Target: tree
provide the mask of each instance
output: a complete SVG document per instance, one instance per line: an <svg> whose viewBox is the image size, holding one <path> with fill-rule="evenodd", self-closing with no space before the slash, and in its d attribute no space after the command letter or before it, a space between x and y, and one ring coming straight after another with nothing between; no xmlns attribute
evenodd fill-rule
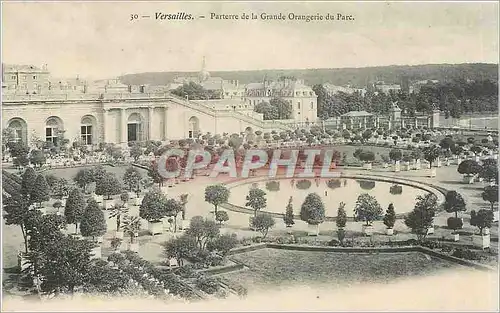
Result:
<svg viewBox="0 0 500 313"><path fill-rule="evenodd" d="M63 196L68 196L69 192L70 186L69 182L64 178L59 178L52 175L46 175L46 180L48 184L50 189L50 193L51 197L58 199L62 199Z"/></svg>
<svg viewBox="0 0 500 313"><path fill-rule="evenodd" d="M60 231L66 227L66 222L63 216L61 216L54 214L49 214L43 215L38 210L29 212L32 212L28 220L27 218L26 226L28 237L28 247L31 252L35 251L42 252L49 246L65 237Z"/></svg>
<svg viewBox="0 0 500 313"><path fill-rule="evenodd" d="M81 188L83 188L84 192L87 192L87 188L86 190L87 185L95 181L94 178L94 171L91 169L80 169L77 173L73 180L74 180L77 185Z"/></svg>
<svg viewBox="0 0 500 313"><path fill-rule="evenodd" d="M432 227L433 221L437 207L437 197L433 194L428 193L424 196L418 196L417 201L415 205L414 210L409 213L404 219L406 226L410 228L412 232L416 234L419 241L425 240L427 234L427 230Z"/></svg>
<svg viewBox="0 0 500 313"><path fill-rule="evenodd" d="M119 231L121 226L122 217L127 215L128 213L128 208L115 204L109 214L109 218L116 218L116 231Z"/></svg>
<svg viewBox="0 0 500 313"><path fill-rule="evenodd" d="M440 156L441 152L440 147L436 145L432 145L423 149L424 159L428 161L430 164L431 169L432 167L432 163Z"/></svg>
<svg viewBox="0 0 500 313"><path fill-rule="evenodd" d="M44 260L39 272L44 279L41 286L42 290L49 292L57 292L55 293L66 292L73 293L76 287L83 286L90 272L90 253L93 245L87 241L74 239L65 235L59 240L52 242L52 244L47 246L44 252Z"/></svg>
<svg viewBox="0 0 500 313"><path fill-rule="evenodd" d="M92 237L95 242L95 237L101 236L105 234L107 227L106 221L104 216L104 212L100 209L97 203L94 199L90 199L87 204L87 208L82 216L80 224L81 234L86 237Z"/></svg>
<svg viewBox="0 0 500 313"><path fill-rule="evenodd" d="M491 228L491 226L493 222L493 212L489 210L481 209L478 211L472 210L471 213L470 225L472 226L476 226L479 230L480 231L480 235L483 235L483 229L487 228Z"/></svg>
<svg viewBox="0 0 500 313"><path fill-rule="evenodd" d="M42 202L47 201L50 199L50 190L46 180L44 176L40 174L36 177L36 178L30 198L33 203L37 203L41 206Z"/></svg>
<svg viewBox="0 0 500 313"><path fill-rule="evenodd" d="M190 258L195 254L198 247L198 243L195 237L184 234L178 238L174 238L168 241L164 245L164 252L167 258L174 258L178 261L180 266L184 266L184 260Z"/></svg>
<svg viewBox="0 0 500 313"><path fill-rule="evenodd" d="M275 222L271 215L266 213L260 213L255 216L251 221L251 227L258 231L262 233L264 239L267 236L269 229L273 227L275 224Z"/></svg>
<svg viewBox="0 0 500 313"><path fill-rule="evenodd" d="M237 246L238 242L236 235L236 234L232 233L234 234L226 234L220 235L214 240L210 242L207 246L207 250L212 251L216 251L223 257L227 256L231 249L235 248Z"/></svg>
<svg viewBox="0 0 500 313"><path fill-rule="evenodd" d="M124 219L123 228L125 233L130 236L130 244L134 243L134 239L139 232L141 224L140 218L136 216L128 216Z"/></svg>
<svg viewBox="0 0 500 313"><path fill-rule="evenodd" d="M301 207L300 216L301 219L311 225L318 225L322 223L325 219L325 208L323 203L319 195L315 193L308 194Z"/></svg>
<svg viewBox="0 0 500 313"><path fill-rule="evenodd" d="M135 160L133 161L138 162L140 156L143 155L143 151L141 147L141 146L136 143L134 143L130 148L130 156Z"/></svg>
<svg viewBox="0 0 500 313"><path fill-rule="evenodd" d="M402 151L399 149L392 149L389 153L389 158L395 162L401 160L403 156Z"/></svg>
<svg viewBox="0 0 500 313"><path fill-rule="evenodd" d="M119 194L122 190L122 187L120 182L117 178L113 173L105 173L103 177L100 179L96 181L96 188L95 192L97 195L101 195L105 196L108 200L112 198L110 196Z"/></svg>
<svg viewBox="0 0 500 313"><path fill-rule="evenodd" d="M32 164L36 166L43 166L41 165L45 164L46 160L45 154L40 150L33 150L32 152L31 150L31 155L29 159Z"/></svg>
<svg viewBox="0 0 500 313"><path fill-rule="evenodd" d="M217 214L217 209L219 205L225 203L229 200L230 192L228 188L223 185L218 184L220 185L215 185L207 186L205 189L205 201L213 205L215 209L213 213Z"/></svg>
<svg viewBox="0 0 500 313"><path fill-rule="evenodd" d="M376 198L370 195L365 193L358 196L358 197L354 211L356 221L362 221L366 222L366 226L370 226L373 221L379 218L382 214L382 209Z"/></svg>
<svg viewBox="0 0 500 313"><path fill-rule="evenodd" d="M458 169L457 168L458 173L463 174L469 176L474 175L480 172L482 168L481 167L478 162L477 162L473 160L464 160L459 164Z"/></svg>
<svg viewBox="0 0 500 313"><path fill-rule="evenodd" d="M186 232L186 236L187 235L194 237L200 250L204 250L208 242L213 240L218 237L220 233L220 229L216 223L212 220L204 219L200 216L196 216L191 219L189 228Z"/></svg>
<svg viewBox="0 0 500 313"><path fill-rule="evenodd" d="M220 224L221 226L222 224L222 223L227 221L229 220L229 216L227 212L225 211L218 211L215 218Z"/></svg>
<svg viewBox="0 0 500 313"><path fill-rule="evenodd" d="M388 207L384 216L383 222L385 226L389 229L391 229L394 227L396 220L396 215L395 211L394 206L391 202Z"/></svg>
<svg viewBox="0 0 500 313"><path fill-rule="evenodd" d="M158 187L161 187L163 185L164 177L161 175L160 174L158 170L158 164L155 162L153 162L148 169L148 173L147 171L148 176L152 179L153 183L157 183L158 185Z"/></svg>
<svg viewBox="0 0 500 313"><path fill-rule="evenodd" d="M295 224L294 220L293 205L292 203L293 199L294 198L290 197L288 203L286 207L286 211L283 218L285 223L286 227L290 227Z"/></svg>
<svg viewBox="0 0 500 313"><path fill-rule="evenodd" d="M461 194L453 190L452 191L448 191L445 196L445 200L444 207L445 211L449 213L455 213L455 218L458 218L458 212L465 212L466 210L466 205L464 200Z"/></svg>
<svg viewBox="0 0 500 313"><path fill-rule="evenodd" d="M140 217L150 222L160 222L162 218L164 218L168 214L167 207L167 199L165 195L158 189L153 189L146 194L140 206L139 213Z"/></svg>
<svg viewBox="0 0 500 313"><path fill-rule="evenodd" d="M182 208L183 208L181 204L178 200L174 199L168 199L165 204L166 206L166 215L174 218L174 232L178 231L177 230L177 217L180 212L182 212Z"/></svg>
<svg viewBox="0 0 500 313"><path fill-rule="evenodd" d="M37 175L34 169L29 167L25 170L25 171L22 176L21 187L21 194L28 196L28 200L30 197L33 193Z"/></svg>
<svg viewBox="0 0 500 313"><path fill-rule="evenodd" d="M483 193L482 191L482 197L484 201L486 201L490 202L491 206L491 211L493 211L495 207L495 204L498 203L499 198L498 191L498 186L486 186L484 189Z"/></svg>
<svg viewBox="0 0 500 313"><path fill-rule="evenodd" d="M181 194L180 197L180 203L182 207L182 220L185 220L186 214L186 206L188 202L188 194Z"/></svg>
<svg viewBox="0 0 500 313"><path fill-rule="evenodd" d="M125 185L130 192L137 192L137 194L140 190L140 184L142 177L141 173L134 167L133 168L132 166L127 168L123 176L123 180Z"/></svg>
<svg viewBox="0 0 500 313"><path fill-rule="evenodd" d="M28 195L19 194L15 194L10 197L3 197L3 204L4 214L3 216L7 225L17 225L20 227L22 235L24 240L25 250L26 254L28 251L28 240L27 236L28 232L28 227L30 218L35 218L37 213L41 214L38 210L30 209L30 201Z"/></svg>
<svg viewBox="0 0 500 313"><path fill-rule="evenodd" d="M346 226L347 220L347 215L345 209L345 204L344 202L340 202L339 207L337 212L336 223L337 228L342 229Z"/></svg>
<svg viewBox="0 0 500 313"><path fill-rule="evenodd" d="M496 160L492 159L488 159L483 161L482 169L480 175L480 176L486 180L491 182L492 181L496 182L498 185L498 163Z"/></svg>
<svg viewBox="0 0 500 313"><path fill-rule="evenodd" d="M78 224L80 223L86 207L86 203L83 195L79 189L73 189L69 194L66 204L64 213L65 217L67 223L75 225L75 232L78 233Z"/></svg>
<svg viewBox="0 0 500 313"><path fill-rule="evenodd" d="M251 189L250 189L249 193L246 197L247 202L246 202L245 206L250 207L254 210L254 217L258 216L257 215L257 212L263 208L265 208L267 204L266 193L261 189L257 188L253 188Z"/></svg>

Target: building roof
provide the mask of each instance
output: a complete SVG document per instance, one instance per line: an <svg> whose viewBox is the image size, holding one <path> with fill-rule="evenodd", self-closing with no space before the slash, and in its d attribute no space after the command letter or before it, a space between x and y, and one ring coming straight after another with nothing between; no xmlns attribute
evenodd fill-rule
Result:
<svg viewBox="0 0 500 313"><path fill-rule="evenodd" d="M370 113L365 111L351 111L349 112L344 114L341 116L352 117L358 117L370 116L374 115Z"/></svg>
<svg viewBox="0 0 500 313"><path fill-rule="evenodd" d="M17 72L17 71L22 72L44 72L48 73L47 69L46 68L42 68L34 65L26 65L10 64L6 64L2 63L2 71Z"/></svg>

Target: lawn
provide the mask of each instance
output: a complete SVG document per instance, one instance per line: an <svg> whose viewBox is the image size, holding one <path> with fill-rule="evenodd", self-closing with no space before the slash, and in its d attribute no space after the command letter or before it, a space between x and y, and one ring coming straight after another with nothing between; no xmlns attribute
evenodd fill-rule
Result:
<svg viewBox="0 0 500 313"><path fill-rule="evenodd" d="M331 287L337 287L360 283L372 282L387 283L410 276L428 275L442 270L455 268L459 265L431 257L419 252L375 254L355 254L329 252L291 251L268 248L235 255L231 259L244 263L250 269L219 275L232 282L248 288L250 292L277 286L284 287L294 285L309 286L321 284L325 284Z"/></svg>

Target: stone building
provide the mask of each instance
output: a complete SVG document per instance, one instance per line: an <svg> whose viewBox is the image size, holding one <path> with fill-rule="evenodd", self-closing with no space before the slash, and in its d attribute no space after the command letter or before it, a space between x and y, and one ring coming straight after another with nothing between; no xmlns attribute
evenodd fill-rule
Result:
<svg viewBox="0 0 500 313"><path fill-rule="evenodd" d="M173 139L193 138L202 133L210 132L214 134L223 132L234 133L259 130L266 131L282 131L288 129L286 125L263 120L261 115L250 113L248 107L236 110L232 104L205 104L178 98L167 92L152 93L142 86L127 86L115 81L106 80L95 84L84 84L85 88L49 89L47 84L42 92L21 92L27 90L23 84L15 83L13 76L10 85L5 84L2 89L11 91L2 93L2 126L13 129L17 139L30 144L35 139L56 142L63 136L71 142L78 141L90 146L94 146L100 143L108 143L125 144L131 141L154 140L165 141ZM35 75L40 69L32 66L33 71L15 72L21 75ZM2 75L13 75L11 68ZM48 75L43 81L49 82ZM23 69L31 67L19 66ZM237 103L245 103L238 99ZM37 77L38 82L43 79ZM40 72L45 75L49 72ZM230 110L225 106L230 105Z"/></svg>
<svg viewBox="0 0 500 313"><path fill-rule="evenodd" d="M293 78L281 78L276 81L271 81L265 80L261 83L251 83L246 86L245 99L253 107L262 102L268 102L273 98L277 97L289 102L292 107L292 118L295 122L300 124L305 123L314 123L318 120L317 113L317 96L311 87L305 85L303 81Z"/></svg>

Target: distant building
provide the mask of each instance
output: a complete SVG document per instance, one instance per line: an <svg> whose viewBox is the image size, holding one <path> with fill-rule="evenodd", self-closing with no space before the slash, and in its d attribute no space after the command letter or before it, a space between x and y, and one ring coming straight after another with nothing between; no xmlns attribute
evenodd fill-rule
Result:
<svg viewBox="0 0 500 313"><path fill-rule="evenodd" d="M251 83L246 86L245 97L249 104L253 107L262 102L270 102L271 99L276 98L281 98L288 102L292 107L292 118L298 123L312 123L317 121L317 96L311 87L305 85L303 81L293 78L281 78L276 81L271 81L265 80L261 83Z"/></svg>
<svg viewBox="0 0 500 313"><path fill-rule="evenodd" d="M348 94L353 94L356 92L360 93L362 97L363 96L365 95L367 91L366 89L358 88L353 88L349 86L338 86L328 83L322 84L328 95L334 95L340 92L342 92Z"/></svg>
<svg viewBox="0 0 500 313"><path fill-rule="evenodd" d="M382 81L381 82L377 82L374 86L375 90L383 93L386 94L390 93L391 91L395 92L399 92L401 90L401 86L398 84L386 84L386 83Z"/></svg>
<svg viewBox="0 0 500 313"><path fill-rule="evenodd" d="M46 65L39 67L32 65L14 65L2 64L2 92L33 93L40 93L43 89L48 89L50 84L49 79L49 72L47 69Z"/></svg>
<svg viewBox="0 0 500 313"><path fill-rule="evenodd" d="M356 130L376 127L376 117L371 113L364 111L351 111L342 115L340 118L340 122L342 126L342 129Z"/></svg>
<svg viewBox="0 0 500 313"><path fill-rule="evenodd" d="M201 70L197 76L178 77L174 79L174 83L169 86L171 90L175 89L183 85L188 83L193 82L200 85L207 90L212 91L216 94L220 95L220 99L244 99L245 90L244 86L240 86L238 80L225 80L220 77L211 77L210 73L206 69L206 62L204 57Z"/></svg>
<svg viewBox="0 0 500 313"><path fill-rule="evenodd" d="M364 111L351 111L337 118L332 119L327 122L331 125L336 125L336 129L361 130L381 127L389 129L397 129L410 127L412 128L425 127L432 128L439 127L439 118L440 114L439 110L434 110L431 114L423 113L418 113L413 116L406 116L395 102L392 106L388 115L377 115Z"/></svg>

